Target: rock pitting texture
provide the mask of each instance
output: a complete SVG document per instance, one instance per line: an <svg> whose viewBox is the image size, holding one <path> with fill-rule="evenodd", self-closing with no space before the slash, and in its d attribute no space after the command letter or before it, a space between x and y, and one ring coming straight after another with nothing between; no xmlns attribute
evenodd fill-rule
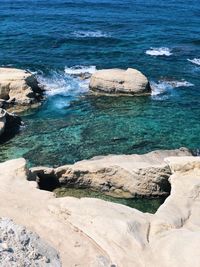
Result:
<svg viewBox="0 0 200 267"><path fill-rule="evenodd" d="M171 194L155 214L144 213L129 207L96 199L85 198L79 199L68 197L56 199L51 192L38 190L35 182L27 181L28 173L24 159L13 160L0 164L0 216L5 216L13 219L17 223L24 225L38 234L60 252L61 259L64 267L72 266L91 267L109 267L113 266L124 267L199 267L200 257L199 249L200 245L200 157L184 156L186 157L171 157L164 159L173 173L170 177L171 187Z"/></svg>
<svg viewBox="0 0 200 267"><path fill-rule="evenodd" d="M117 69L110 69L100 70L94 73L91 78L89 86L91 90L97 92L106 94L123 95L141 95L150 94L151 90L150 85L147 78L139 71L135 69L129 68L127 70Z"/></svg>
<svg viewBox="0 0 200 267"><path fill-rule="evenodd" d="M11 220L7 218L0 218L0 267L33 267L31 266L39 267L61 267L61 263L57 251L50 246L45 242L36 234L28 230L24 227L16 224Z"/></svg>

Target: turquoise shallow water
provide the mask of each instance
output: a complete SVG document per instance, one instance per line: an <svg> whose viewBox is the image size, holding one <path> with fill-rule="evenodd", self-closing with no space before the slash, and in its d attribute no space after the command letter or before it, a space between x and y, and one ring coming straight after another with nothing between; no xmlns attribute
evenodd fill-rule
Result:
<svg viewBox="0 0 200 267"><path fill-rule="evenodd" d="M0 0L0 13L1 17L0 32L0 64L29 69L36 72L40 81L47 88L47 98L41 107L22 116L26 126L12 140L0 145L0 161L23 156L28 159L31 165L60 165L102 154L143 153L156 149L167 149L185 146L194 149L199 148L200 139L199 135L200 103L200 83L199 79L200 69L200 53L199 22L200 3L194 0L186 1L141 1L87 0L68 1L56 0L20 1ZM153 95L148 97L100 97L88 95L88 83L77 78L72 75L82 72L92 72L96 69L112 67L134 67L144 72L150 80L153 88Z"/></svg>

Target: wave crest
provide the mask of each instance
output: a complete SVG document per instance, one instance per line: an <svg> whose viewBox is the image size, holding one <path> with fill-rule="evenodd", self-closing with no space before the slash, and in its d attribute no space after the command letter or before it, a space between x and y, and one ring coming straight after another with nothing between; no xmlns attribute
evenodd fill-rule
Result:
<svg viewBox="0 0 200 267"><path fill-rule="evenodd" d="M96 70L96 66L76 66L72 67L65 67L65 73L71 75L80 75L90 73L88 74L93 74Z"/></svg>
<svg viewBox="0 0 200 267"><path fill-rule="evenodd" d="M144 53L148 54L146 55L155 56L170 56L172 55L171 51L172 50L166 47L154 48L152 47Z"/></svg>
<svg viewBox="0 0 200 267"><path fill-rule="evenodd" d="M82 30L84 31L77 31L73 32L73 35L78 38L96 38L109 37L109 35L99 30L95 31L86 31Z"/></svg>
<svg viewBox="0 0 200 267"><path fill-rule="evenodd" d="M200 66L200 58L196 58L192 59L187 59L188 61L192 63Z"/></svg>
<svg viewBox="0 0 200 267"><path fill-rule="evenodd" d="M156 83L157 82L151 82L152 94L152 96L156 96L168 93L172 93L173 89L183 87L190 87L195 85L189 82L184 80L178 81L177 80L167 81L165 81L161 80Z"/></svg>

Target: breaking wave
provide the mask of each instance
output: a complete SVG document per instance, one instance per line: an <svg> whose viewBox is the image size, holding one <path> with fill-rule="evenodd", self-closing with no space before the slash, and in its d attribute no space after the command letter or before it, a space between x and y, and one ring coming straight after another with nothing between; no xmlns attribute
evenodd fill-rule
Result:
<svg viewBox="0 0 200 267"><path fill-rule="evenodd" d="M155 82L151 82L152 93L152 97L159 100L168 98L167 94L167 92L169 96L170 95L174 94L174 90L172 89L183 87L190 87L195 85L187 81L183 80L179 81L175 80L170 81L166 81L160 80L162 81ZM162 97L160 96L161 94L162 96Z"/></svg>
<svg viewBox="0 0 200 267"><path fill-rule="evenodd" d="M170 49L166 47L154 48L152 47L144 53L148 54L146 55L155 56L171 56L172 54L171 49Z"/></svg>
<svg viewBox="0 0 200 267"><path fill-rule="evenodd" d="M89 74L90 75L96 70L96 66L76 66L71 68L65 67L65 71L52 71L47 75L37 75L37 78L40 84L44 87L46 95L51 98L51 100L56 108L60 109L69 106L71 101L80 95L88 92L89 88L89 80L87 75L84 79L81 75Z"/></svg>
<svg viewBox="0 0 200 267"><path fill-rule="evenodd" d="M196 58L192 59L188 59L188 61L192 63L200 66L200 58Z"/></svg>

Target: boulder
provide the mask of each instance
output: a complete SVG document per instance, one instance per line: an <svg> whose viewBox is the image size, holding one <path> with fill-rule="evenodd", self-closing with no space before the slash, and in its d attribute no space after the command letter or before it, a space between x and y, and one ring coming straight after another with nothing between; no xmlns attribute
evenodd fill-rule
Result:
<svg viewBox="0 0 200 267"><path fill-rule="evenodd" d="M54 181L54 185L59 184L66 187L85 188L89 188L98 191L100 191L113 196L130 198L135 197L141 197L143 196L148 197L167 196L170 191L170 184L168 179L171 174L171 170L168 165L164 160L165 157L174 156L192 156L191 152L185 148L174 150L161 150L155 151L142 155L132 154L134 155L111 155L99 157L95 157L90 160L84 160L71 165L67 165L56 168L55 169L42 167L32 168L31 171L39 177L40 184L42 184L44 190Z"/></svg>
<svg viewBox="0 0 200 267"><path fill-rule="evenodd" d="M40 236L60 253L62 266L103 267L119 266L124 267L199 267L200 257L199 249L200 243L200 157L171 157L164 159L173 173L170 177L171 189L170 195L160 207L155 214L144 213L126 206L97 199L86 198L78 199L72 197L54 198L52 193L36 189L37 183L33 181L28 181L28 170L24 159L11 160L0 164L0 216L12 218L18 224L23 225ZM154 161L158 160L158 155L152 155ZM6 249L11 246L2 245ZM51 174L50 168L46 173ZM2 266L1 259L0 255L0 265Z"/></svg>
<svg viewBox="0 0 200 267"><path fill-rule="evenodd" d="M0 141L2 141L2 137L4 139L8 139L16 133L19 129L22 124L21 118L16 115L9 113L5 110L1 108L0 109Z"/></svg>
<svg viewBox="0 0 200 267"><path fill-rule="evenodd" d="M42 90L39 86L37 80L33 74L28 71L19 69L11 68L0 68L0 97L2 105L11 104L19 105L24 106L29 106L40 101L42 96Z"/></svg>
<svg viewBox="0 0 200 267"><path fill-rule="evenodd" d="M151 90L150 85L147 78L139 71L135 69L129 68L127 70L117 69L108 69L96 71L92 76L90 82L89 86L92 91L105 94L122 95L146 95L151 93Z"/></svg>

